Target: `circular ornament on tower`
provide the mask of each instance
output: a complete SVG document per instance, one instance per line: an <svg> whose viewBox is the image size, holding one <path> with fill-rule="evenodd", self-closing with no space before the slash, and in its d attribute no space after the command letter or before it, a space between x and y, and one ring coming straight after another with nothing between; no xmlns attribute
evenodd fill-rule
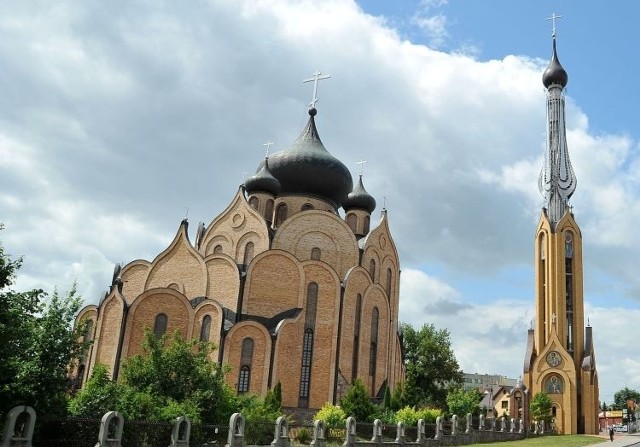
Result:
<svg viewBox="0 0 640 447"><path fill-rule="evenodd" d="M547 363L552 367L556 367L560 365L562 359L560 355L557 351L551 351L547 354L546 359Z"/></svg>

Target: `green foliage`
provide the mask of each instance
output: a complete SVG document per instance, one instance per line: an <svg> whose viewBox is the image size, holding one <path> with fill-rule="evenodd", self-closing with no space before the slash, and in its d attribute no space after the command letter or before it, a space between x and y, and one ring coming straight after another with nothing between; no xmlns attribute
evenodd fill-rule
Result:
<svg viewBox="0 0 640 447"><path fill-rule="evenodd" d="M404 388L403 383L398 383L395 388L393 394L391 401L391 409L396 411L402 408L407 405L406 400L404 394Z"/></svg>
<svg viewBox="0 0 640 447"><path fill-rule="evenodd" d="M418 332L410 325L402 323L403 339L403 345L405 354L406 378L403 393L404 400L403 404L413 406L427 405L442 408L446 408L447 383L458 383L462 381L462 373L451 347L450 334L446 329L438 330L431 324L424 324Z"/></svg>
<svg viewBox="0 0 640 447"><path fill-rule="evenodd" d="M266 407L273 411L278 413L281 412L282 395L281 384L282 383L278 382L273 390L268 390L266 395L264 399L264 403Z"/></svg>
<svg viewBox="0 0 640 447"><path fill-rule="evenodd" d="M312 439L312 434L309 428L305 427L300 427L296 432L295 436L295 440L300 444L306 445L310 443Z"/></svg>
<svg viewBox="0 0 640 447"><path fill-rule="evenodd" d="M107 367L102 364L96 364L89 379L83 389L79 392L68 403L69 413L75 416L81 416L93 418L101 418L106 412L117 408L118 391L115 383L110 380Z"/></svg>
<svg viewBox="0 0 640 447"><path fill-rule="evenodd" d="M355 417L357 422L371 422L376 412L376 406L371 401L367 391L363 383L360 379L356 379L356 380L341 399L341 405L346 415Z"/></svg>
<svg viewBox="0 0 640 447"><path fill-rule="evenodd" d="M631 389L625 386L624 388L616 392L614 396L614 400L616 409L630 409L628 404L631 400L636 403L640 402L640 394L638 391ZM629 414L631 414L631 421L635 421L635 412L630 410Z"/></svg>
<svg viewBox="0 0 640 447"><path fill-rule="evenodd" d="M254 396L250 396L245 398L241 412L246 421L245 428L245 440L248 445L267 445L273 440L274 432L274 424L278 417L283 414L279 411L275 411L264 401Z"/></svg>
<svg viewBox="0 0 640 447"><path fill-rule="evenodd" d="M461 388L456 388L449 391L446 400L449 413L457 415L460 417L464 417L469 413L476 415L480 415L480 408L479 403L483 397L477 389L465 390Z"/></svg>
<svg viewBox="0 0 640 447"><path fill-rule="evenodd" d="M529 407L532 420L543 421L547 423L551 422L552 416L551 414L552 402L551 398L547 394L543 392L539 392L531 399Z"/></svg>
<svg viewBox="0 0 640 447"><path fill-rule="evenodd" d="M385 390L382 406L386 409L391 409L391 393L388 387L386 387Z"/></svg>
<svg viewBox="0 0 640 447"><path fill-rule="evenodd" d="M419 409L414 409L416 408L406 406L395 413L395 417L392 422L396 423L401 421L404 422L405 426L416 426L419 419L424 419L428 423L434 423L437 417L442 415L442 411L438 409L427 408Z"/></svg>
<svg viewBox="0 0 640 447"><path fill-rule="evenodd" d="M18 271L22 265L22 259L12 260L0 243L0 341L0 406L0 416L4 415L13 406L22 404L34 406L40 414L63 415L66 411L66 393L70 385L67 375L69 360L80 352L79 335L73 328L73 322L82 302L74 285L66 296L60 296L56 290L51 297L42 290L36 289L25 292L16 292L12 288L16 280Z"/></svg>
<svg viewBox="0 0 640 447"><path fill-rule="evenodd" d="M347 417L344 410L339 406L334 405L327 402L314 416L314 420L320 420L324 421L327 426L332 427L343 427L345 423Z"/></svg>
<svg viewBox="0 0 640 447"><path fill-rule="evenodd" d="M419 411L419 418L425 420L425 422L429 423L433 423L436 421L437 417L444 415L443 414L442 410L435 408L424 408Z"/></svg>

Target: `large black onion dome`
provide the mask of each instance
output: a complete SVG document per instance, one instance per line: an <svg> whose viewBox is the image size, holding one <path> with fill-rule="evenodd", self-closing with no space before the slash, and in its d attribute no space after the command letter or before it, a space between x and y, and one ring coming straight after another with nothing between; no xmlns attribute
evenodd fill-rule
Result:
<svg viewBox="0 0 640 447"><path fill-rule="evenodd" d="M250 194L256 191L261 191L276 195L281 191L281 185L279 180L275 177L273 175L270 169L268 157L265 157L265 160L254 175L245 180L244 184L246 191Z"/></svg>
<svg viewBox="0 0 640 447"><path fill-rule="evenodd" d="M553 47L552 58L547 68L543 74L542 81L543 79L543 85L547 88L554 84L559 85L564 88L568 82L568 75L560 63L557 56L556 47L556 41L554 37L553 42Z"/></svg>
<svg viewBox="0 0 640 447"><path fill-rule="evenodd" d="M343 202L343 208L346 210L357 208L366 210L369 214L372 213L376 206L376 202L373 196L370 195L365 189L362 182L362 174L360 174L358 182L356 186Z"/></svg>
<svg viewBox="0 0 640 447"><path fill-rule="evenodd" d="M316 108L312 108L308 111L310 116L307 124L295 142L288 149L272 154L269 159L269 165L274 176L279 180L282 187L281 194L306 194L330 201L337 207L341 206L342 202L352 190L353 182L350 172L345 165L326 150L321 141L316 128L314 117L317 113Z"/></svg>

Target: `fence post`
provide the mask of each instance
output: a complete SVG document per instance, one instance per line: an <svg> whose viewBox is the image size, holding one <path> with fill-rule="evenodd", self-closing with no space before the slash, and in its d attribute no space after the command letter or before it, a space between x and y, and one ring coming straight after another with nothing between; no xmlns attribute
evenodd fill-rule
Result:
<svg viewBox="0 0 640 447"><path fill-rule="evenodd" d="M497 423L496 419L498 418L493 417L491 420L491 431L496 431L496 421Z"/></svg>
<svg viewBox="0 0 640 447"><path fill-rule="evenodd" d="M524 423L523 419L519 419L519 433L524 433Z"/></svg>
<svg viewBox="0 0 640 447"><path fill-rule="evenodd" d="M458 421L458 416L454 414L451 419L452 426L452 430L451 435L456 437L458 429L457 427Z"/></svg>
<svg viewBox="0 0 640 447"><path fill-rule="evenodd" d="M5 421L3 434L2 447L7 447L14 445L13 442L19 442L25 447L32 447L32 440L36 417L36 413L32 407L23 405L14 407L8 413ZM27 413L27 420L20 434L16 437L13 436L17 419L22 413Z"/></svg>
<svg viewBox="0 0 640 447"><path fill-rule="evenodd" d="M471 413L467 413L466 418L466 423L465 434L467 434L471 433L472 425L472 415Z"/></svg>
<svg viewBox="0 0 640 447"><path fill-rule="evenodd" d="M479 430L485 430L485 419L484 415L481 414L479 418Z"/></svg>
<svg viewBox="0 0 640 447"><path fill-rule="evenodd" d="M541 426L540 430L540 434L544 434L545 432L545 421L543 420L539 422L541 423L540 428Z"/></svg>
<svg viewBox="0 0 640 447"><path fill-rule="evenodd" d="M313 439L310 444L311 447L325 447L326 443L326 438L325 431L326 429L324 421L320 420L314 421L313 434Z"/></svg>
<svg viewBox="0 0 640 447"><path fill-rule="evenodd" d="M441 440L442 436L442 429L443 423L441 415L436 418L436 433L434 439L437 440Z"/></svg>
<svg viewBox="0 0 640 447"><path fill-rule="evenodd" d="M395 440L396 444L400 445L401 446L405 444L405 427L404 422L400 421L397 424L397 435Z"/></svg>
<svg viewBox="0 0 640 447"><path fill-rule="evenodd" d="M171 441L170 447L189 447L190 435L191 424L189 419L183 416L179 416L181 417L177 417L172 426Z"/></svg>
<svg viewBox="0 0 640 447"><path fill-rule="evenodd" d="M353 416L349 416L346 421L346 427L345 442L343 443L343 447L354 447L356 440L356 420Z"/></svg>
<svg viewBox="0 0 640 447"><path fill-rule="evenodd" d="M102 418L99 433L98 442L94 447L121 447L121 443L124 423L124 419L122 415L115 411L111 411L104 414ZM116 429L113 437L109 437L109 430L111 423L116 418Z"/></svg>
<svg viewBox="0 0 640 447"><path fill-rule="evenodd" d="M426 437L425 420L423 419L419 419L417 425L417 433L416 442L417 444L422 445L426 444Z"/></svg>
<svg viewBox="0 0 640 447"><path fill-rule="evenodd" d="M375 419L373 425L373 433L372 437L371 442L377 444L375 445L381 446L382 444L382 424L380 419Z"/></svg>
<svg viewBox="0 0 640 447"><path fill-rule="evenodd" d="M516 422L517 421L513 418L511 418L510 423L511 423L510 432L513 433L515 432Z"/></svg>
<svg viewBox="0 0 640 447"><path fill-rule="evenodd" d="M225 447L244 447L245 445L244 437L245 421L244 417L239 413L235 413L231 415L229 425L228 439L227 443Z"/></svg>
<svg viewBox="0 0 640 447"><path fill-rule="evenodd" d="M274 439L271 444L272 447L290 447L290 439L288 433L288 423L286 417L281 416L276 419L274 434Z"/></svg>

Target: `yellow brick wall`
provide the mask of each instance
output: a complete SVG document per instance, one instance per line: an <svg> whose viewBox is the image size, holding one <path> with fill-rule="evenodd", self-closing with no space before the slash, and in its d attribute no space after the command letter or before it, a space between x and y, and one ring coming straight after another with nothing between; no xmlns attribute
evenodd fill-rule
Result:
<svg viewBox="0 0 640 447"><path fill-rule="evenodd" d="M242 342L246 338L251 338L254 343L254 347L250 371L250 379L249 392L258 395L264 395L268 388L268 371L271 355L271 341L270 336L263 326L253 321L245 321L237 324L230 330L225 339L225 346L224 361L229 365L230 370L226 377L226 381L232 389L237 390L240 366Z"/></svg>
<svg viewBox="0 0 640 447"><path fill-rule="evenodd" d="M92 356L91 369L97 363L101 363L107 366L113 374L116 360L116 355L120 337L120 330L122 326L122 320L124 309L124 301L114 292L103 301L100 307L100 315L94 343L96 347L94 351L96 355Z"/></svg>
<svg viewBox="0 0 640 447"><path fill-rule="evenodd" d="M221 305L237 312L237 304L240 287L240 277L237 265L232 259L225 255L214 255L207 258L206 263L208 275L208 287L206 295L210 298L217 300Z"/></svg>

